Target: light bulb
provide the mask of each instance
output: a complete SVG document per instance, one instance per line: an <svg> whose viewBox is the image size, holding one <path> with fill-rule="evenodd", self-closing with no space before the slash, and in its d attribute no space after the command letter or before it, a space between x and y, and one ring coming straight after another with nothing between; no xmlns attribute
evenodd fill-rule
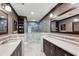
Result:
<svg viewBox="0 0 79 59"><path fill-rule="evenodd" d="M53 14L51 13L49 17L52 18L53 18Z"/></svg>
<svg viewBox="0 0 79 59"><path fill-rule="evenodd" d="M31 15L34 15L34 13L35 12L31 11Z"/></svg>
<svg viewBox="0 0 79 59"><path fill-rule="evenodd" d="M12 11L10 6L6 5L8 6L5 6L5 10L9 11L10 13Z"/></svg>
<svg viewBox="0 0 79 59"><path fill-rule="evenodd" d="M74 19L75 22L79 21L78 19Z"/></svg>
<svg viewBox="0 0 79 59"><path fill-rule="evenodd" d="M75 3L69 3L72 4L77 4Z"/></svg>

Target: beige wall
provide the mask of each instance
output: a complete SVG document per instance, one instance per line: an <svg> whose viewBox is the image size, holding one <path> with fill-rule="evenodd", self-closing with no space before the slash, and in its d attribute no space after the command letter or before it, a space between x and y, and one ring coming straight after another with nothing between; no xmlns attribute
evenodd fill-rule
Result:
<svg viewBox="0 0 79 59"><path fill-rule="evenodd" d="M79 19L79 16L76 16L68 19L66 19L64 20L59 22L59 31L62 32L72 32L72 21L73 23L75 18L78 19ZM57 16L58 15L72 8L76 7L76 3L75 5L73 4L66 3L64 4L63 4L55 9L56 10L52 11L53 14ZM66 30L61 30L61 26L60 28L61 24L66 24ZM62 16L58 16L60 17L56 19L56 20L60 19L61 21ZM67 18L68 15L64 17L65 18ZM72 15L74 13L73 11ZM69 14L69 16L70 16L70 15ZM53 20L53 19L52 18L52 20ZM55 19L54 18L54 20L55 20Z"/></svg>
<svg viewBox="0 0 79 59"><path fill-rule="evenodd" d="M60 6L55 9L57 10L52 11L53 14L57 16L58 15L64 12L65 11L66 11L74 7L76 5L72 4L74 5L67 3L65 3Z"/></svg>
<svg viewBox="0 0 79 59"><path fill-rule="evenodd" d="M8 14L8 34L14 33L13 28L13 20L16 20L17 22L17 16L13 13L15 12L12 12Z"/></svg>
<svg viewBox="0 0 79 59"><path fill-rule="evenodd" d="M62 32L72 32L72 22L75 22L74 19L79 19L79 16L75 16L75 17L70 18L59 22L59 31ZM61 30L61 26L60 28L61 24L66 24L66 30Z"/></svg>
<svg viewBox="0 0 79 59"><path fill-rule="evenodd" d="M50 19L48 15L47 17L42 20L39 25L39 28L41 32L50 32Z"/></svg>
<svg viewBox="0 0 79 59"><path fill-rule="evenodd" d="M43 19L44 20L40 22L39 28L41 32L50 32L50 21L49 14L47 17ZM63 4L59 7L55 8L57 9L51 12L55 15L58 15L71 8L75 6L76 5L72 5L70 4L67 3ZM61 24L65 22L67 25L67 29L63 32L68 31L69 32L73 30L71 29L72 25L73 19L72 19L70 20L65 21L65 20L60 22ZM53 19L52 18L52 20L53 20ZM71 27L68 27L69 26ZM61 31L61 30L60 29L60 31Z"/></svg>

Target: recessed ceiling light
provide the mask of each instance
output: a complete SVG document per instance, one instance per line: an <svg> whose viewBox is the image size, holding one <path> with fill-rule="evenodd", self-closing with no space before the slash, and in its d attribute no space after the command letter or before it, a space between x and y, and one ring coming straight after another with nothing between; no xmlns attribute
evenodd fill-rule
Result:
<svg viewBox="0 0 79 59"><path fill-rule="evenodd" d="M31 15L34 15L34 13L35 12L31 11Z"/></svg>
<svg viewBox="0 0 79 59"><path fill-rule="evenodd" d="M35 21L35 19L32 20Z"/></svg>
<svg viewBox="0 0 79 59"><path fill-rule="evenodd" d="M49 17L52 18L53 18L54 15L51 13Z"/></svg>

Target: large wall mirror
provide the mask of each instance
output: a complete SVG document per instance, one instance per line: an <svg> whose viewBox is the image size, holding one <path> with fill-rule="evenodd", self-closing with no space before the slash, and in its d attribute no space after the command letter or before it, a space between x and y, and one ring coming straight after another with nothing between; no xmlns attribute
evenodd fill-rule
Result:
<svg viewBox="0 0 79 59"><path fill-rule="evenodd" d="M8 16L5 12L1 11L0 12L0 34L7 33L8 33Z"/></svg>
<svg viewBox="0 0 79 59"><path fill-rule="evenodd" d="M72 24L73 28L72 26L73 29L73 32L78 33L79 33L79 22L73 22Z"/></svg>
<svg viewBox="0 0 79 59"><path fill-rule="evenodd" d="M58 32L59 30L59 26L58 21L51 21L50 24L50 31L53 32Z"/></svg>

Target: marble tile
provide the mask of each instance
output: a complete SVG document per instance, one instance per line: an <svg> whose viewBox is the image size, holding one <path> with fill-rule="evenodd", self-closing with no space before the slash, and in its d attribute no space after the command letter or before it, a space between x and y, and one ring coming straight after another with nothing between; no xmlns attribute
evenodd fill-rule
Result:
<svg viewBox="0 0 79 59"><path fill-rule="evenodd" d="M38 34L39 33L35 33L33 34L29 34L27 39L25 40L28 42L24 42L24 56L45 56L45 55L42 50L41 43L40 33Z"/></svg>
<svg viewBox="0 0 79 59"><path fill-rule="evenodd" d="M24 44L24 56L45 56L42 50L40 49L42 49L40 43L27 43L29 44Z"/></svg>

